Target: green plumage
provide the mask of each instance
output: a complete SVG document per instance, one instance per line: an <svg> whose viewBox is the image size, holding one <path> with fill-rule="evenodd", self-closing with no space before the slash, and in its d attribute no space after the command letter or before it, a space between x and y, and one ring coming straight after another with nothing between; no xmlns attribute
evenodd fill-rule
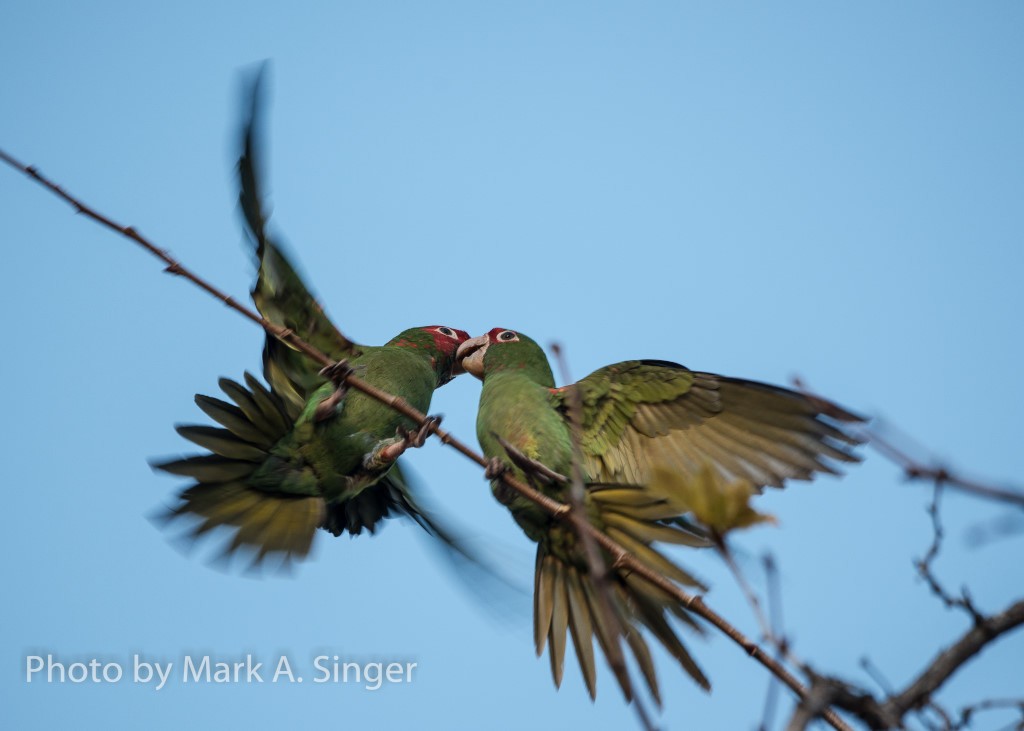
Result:
<svg viewBox="0 0 1024 731"><path fill-rule="evenodd" d="M581 465L585 484L583 504L591 524L625 548L646 567L680 584L700 588L699 581L660 552L655 544L707 545L707 541L684 520L672 485L695 480L743 480L757 487L782 485L785 479L809 479L817 472L833 472L829 461L856 461L848 448L857 442L833 422L858 419L853 415L824 403L781 388L697 372L664 361L629 361L602 368L578 383L557 389L546 358L538 344L519 333L498 328L462 344L459 353L464 368L483 380L477 423L478 438L487 457L509 460L499 437L526 456L565 476L572 476L574 452L569 412L579 403ZM618 655L619 635L604 610L580 540L572 528L495 480L491 487L527 535L538 544L535 590L535 638L538 655L548 643L555 685L560 684L568 627L591 697L597 692L592 638L609 658ZM660 691L641 627L666 647L687 674L706 689L710 685L670 623L669 615L697 630L697 624L677 601L638 575L611 572L607 593L613 614L654 698L660 703ZM516 465L512 473L561 503L570 503L570 485L543 481ZM620 665L611 663L624 694L631 699L632 687Z"/></svg>
<svg viewBox="0 0 1024 731"><path fill-rule="evenodd" d="M157 464L158 469L195 479L197 484L181 492L171 516L192 515L203 519L195 528L198 536L221 524L237 528L229 552L244 547L255 549L259 561L269 553L283 553L285 558L306 556L317 527L335 534L374 531L379 521L393 513L408 514L433 533L452 540L420 510L399 468L377 457L381 449L401 442L395 430L416 426L396 411L357 391L349 391L325 417L317 417L317 407L335 394L335 386L327 381L314 390L301 409L274 388L267 389L246 373L247 387L224 378L220 386L235 404L197 395L197 403L224 428L201 426L178 426L179 434L212 453ZM428 329L418 328L404 332L383 347L361 347L359 356L350 362L360 376L377 387L401 396L418 410L427 411L434 388L449 379L453 356L438 350Z"/></svg>
<svg viewBox="0 0 1024 731"><path fill-rule="evenodd" d="M222 427L179 426L178 433L211 453L156 464L164 471L193 478L197 483L182 491L170 517L189 515L198 519L193 532L197 537L221 525L234 530L228 553L244 547L255 551L257 562L269 554L281 554L285 559L307 555L317 527L332 533L374 531L380 520L393 514L405 514L453 547L455 541L420 509L400 468L393 463L407 442L395 432L417 426L393 409L355 390L342 393L320 373L320 366L275 338L267 337L263 353L263 374L269 388L247 373L244 385L222 378L219 385L231 402L199 395L195 402ZM252 106L243 131L243 152L239 164L241 209L256 254L258 271L251 297L262 315L273 324L290 329L333 359L347 361L361 379L407 401L415 410L428 411L433 391L454 377L456 347L469 336L442 325L408 329L381 347L353 344L333 325L287 258L267 233L256 162L260 78L252 88Z"/></svg>
<svg viewBox="0 0 1024 731"><path fill-rule="evenodd" d="M413 429L416 425L393 409L358 391L350 391L326 419L317 422L316 410L336 392L333 383L324 383L313 391L294 424L269 452L269 456L251 478L252 486L273 491L290 491L288 485L294 482L298 489L308 489L311 479L317 486L318 492L330 502L353 497L380 478L379 470L363 464L374 451L395 438L397 428ZM431 361L451 366L451 360L435 348L427 330L418 329L405 332L386 346L361 348L360 355L349 362L361 378L390 393L400 395L416 409L423 411L428 409L434 389L448 379L445 374L439 375ZM419 341L420 347L393 344Z"/></svg>

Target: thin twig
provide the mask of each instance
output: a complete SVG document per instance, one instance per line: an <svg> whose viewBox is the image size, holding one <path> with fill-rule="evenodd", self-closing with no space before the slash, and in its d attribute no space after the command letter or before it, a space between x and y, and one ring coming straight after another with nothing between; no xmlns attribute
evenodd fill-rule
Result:
<svg viewBox="0 0 1024 731"><path fill-rule="evenodd" d="M925 580L931 590L943 603L948 608L961 608L970 615L975 624L981 623L985 618L975 606L965 586L962 590L961 596L956 597L947 592L932 571L932 565L940 553L944 536L944 530L941 519L941 499L945 483L937 480L934 486L932 500L928 508L928 513L932 522L933 534L932 541L923 559L917 561L915 565L919 575Z"/></svg>
<svg viewBox="0 0 1024 731"><path fill-rule="evenodd" d="M880 669L867 657L863 657L860 661L860 666L887 696L892 696L895 692L892 684L884 675Z"/></svg>
<svg viewBox="0 0 1024 731"><path fill-rule="evenodd" d="M940 481L961 491L992 500L1009 503L1024 508L1024 490L1014 487L1001 487L969 479L942 465L930 466L912 457L907 449L897 447L894 439L882 437L883 428L891 433L896 431L892 425L883 421L880 417L874 417L874 425L862 427L850 426L849 428L882 455L899 466L908 480ZM832 403L812 392L802 377L796 376L791 380L794 388L816 403L823 413L828 414ZM904 443L911 440L904 434L898 434Z"/></svg>
<svg viewBox="0 0 1024 731"><path fill-rule="evenodd" d="M975 714L983 711L1000 710L1011 708L1015 708L1021 713L1021 718L1017 723L1024 722L1024 698L1018 699L991 699L983 701L964 707L960 712L960 716L958 720L952 727L953 731L960 731L965 728L969 727Z"/></svg>
<svg viewBox="0 0 1024 731"><path fill-rule="evenodd" d="M34 167L26 166L0 149L0 159L27 175L73 206L77 211L138 244L167 264L166 272L183 277L257 324L269 333L324 366L332 365L334 361L290 330L274 324L194 274L131 227L121 225L92 209L40 174ZM670 595L684 607L711 624L782 681L802 700L808 699L808 692L799 680L755 643L706 605L701 597L689 594L668 579L637 561L620 545L585 521L577 525L613 557L613 565L624 567ZM344 380L346 384L389 406L419 425L426 423L427 416L412 407L404 400L375 387L353 375L348 375ZM564 505L535 490L506 473L500 478L507 486L559 519L565 519L571 511ZM440 440L485 469L489 464L484 457L440 427L434 432ZM852 731L832 709L822 708L820 715L837 731Z"/></svg>
<svg viewBox="0 0 1024 731"><path fill-rule="evenodd" d="M929 466L911 457L907 451L896 446L894 440L881 435L881 424L861 430L869 444L885 457L899 466L908 480L937 481L954 488L980 497L1024 507L1024 491L1014 488L999 487L969 479L944 466ZM884 425L887 430L892 431L892 425Z"/></svg>
<svg viewBox="0 0 1024 731"><path fill-rule="evenodd" d="M774 559L770 553L766 553L762 560L766 580L768 611L772 636L777 639L776 652L776 659L782 660L788 650L789 643L784 633L781 596L778 573ZM771 675L766 693L761 729L767 731L771 726L774 718L778 695L778 681Z"/></svg>
<svg viewBox="0 0 1024 731"><path fill-rule="evenodd" d="M638 715L646 727L650 728L648 717L640 696L633 693L632 682L622 647L621 640L626 631L614 610L611 589L606 565L597 544L583 525L591 526L585 506L585 487L582 467L583 457L581 442L582 408L582 398L579 392L571 389L568 398L568 415L573 452L572 473L569 493L570 517L583 545L590 576L606 627L612 628L613 633L606 655L613 672L622 684L624 694L629 698L635 699ZM561 346L552 342L551 349L559 366L564 383L572 383L567 362Z"/></svg>
<svg viewBox="0 0 1024 731"><path fill-rule="evenodd" d="M725 540L715 540L715 547L740 588L758 623L764 640L769 642L779 648L781 643L776 642L773 630L761 606L761 602L737 564L731 550Z"/></svg>

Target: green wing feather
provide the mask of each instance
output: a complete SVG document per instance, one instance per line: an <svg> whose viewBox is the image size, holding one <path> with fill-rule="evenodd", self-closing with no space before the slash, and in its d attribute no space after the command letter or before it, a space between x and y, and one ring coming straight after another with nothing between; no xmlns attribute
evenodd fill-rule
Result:
<svg viewBox="0 0 1024 731"><path fill-rule="evenodd" d="M254 564L269 556L277 556L285 561L308 556L317 527L324 525L327 505L321 496L286 492L284 480L276 491L260 490L249 484L249 479L267 458L271 447L282 438L298 415L298 410L273 389L268 390L248 373L244 376L248 387L228 379L220 379L221 389L235 403L197 394L196 403L221 426L178 426L178 434L211 453L155 463L153 467L169 473L192 478L195 482L178 493L178 501L161 517L167 522L187 516L193 518L192 537L197 538L217 528L227 528L232 538L223 551L227 556L243 550L254 554Z"/></svg>
<svg viewBox="0 0 1024 731"><path fill-rule="evenodd" d="M267 233L268 213L264 210L259 171L259 128L261 117L261 78L257 77L252 86L250 114L243 128L243 151L238 165L240 184L240 206L257 257L258 273L251 295L259 313L272 323L289 329L333 359L353 359L361 353L360 347L348 339L336 328L277 243ZM268 382L290 401L303 402L324 380L319 374L320 366L302 354L269 335L263 353L264 375Z"/></svg>
<svg viewBox="0 0 1024 731"><path fill-rule="evenodd" d="M602 368L576 384L552 391L552 403L566 418L571 395L578 395L583 405L582 445L589 507L593 522L649 569L681 585L704 589L699 580L664 555L655 544L708 545L706 537L679 516L680 502L648 485L655 468L667 469L682 481L699 479L709 464L721 480L745 479L757 486L782 486L785 479L808 479L818 472L834 472L833 463L857 461L850 449L859 441L844 432L841 425L860 418L826 402L775 386L698 372L665 361L629 361ZM709 683L678 635L669 616L700 632L700 627L676 599L636 574L610 573L609 588L602 597L564 526L552 522L538 549L534 632L538 654L548 643L555 683L560 681L568 626L589 693L595 695L593 638L605 653L628 700L633 692L628 676L611 658L621 656L620 640L629 648L656 702L661 697L650 653L640 629L644 629L671 653L685 673L707 690Z"/></svg>
<svg viewBox="0 0 1024 731"><path fill-rule="evenodd" d="M855 462L859 459L849 450L860 441L841 430L841 422L862 421L859 417L836 406L787 389L756 382L697 372L666 361L626 361L598 370L576 384L557 390L552 397L557 408L565 410L568 390L577 389L584 405L583 443L587 472L593 479L610 482L647 483L653 466L664 466L686 477L696 477L706 463L711 465L723 480L746 479L754 485L781 487L786 479L809 479L817 472L836 473L832 462Z"/></svg>

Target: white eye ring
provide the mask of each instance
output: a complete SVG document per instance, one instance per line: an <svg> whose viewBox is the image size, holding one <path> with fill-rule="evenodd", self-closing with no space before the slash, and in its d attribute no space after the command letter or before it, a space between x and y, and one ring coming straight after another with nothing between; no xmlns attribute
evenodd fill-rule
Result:
<svg viewBox="0 0 1024 731"><path fill-rule="evenodd" d="M448 336L454 336L454 333L452 329L447 327L439 327L437 331L441 334Z"/></svg>
<svg viewBox="0 0 1024 731"><path fill-rule="evenodd" d="M518 335L513 331L507 330L500 333L497 337L498 340L504 342L509 342L518 341Z"/></svg>

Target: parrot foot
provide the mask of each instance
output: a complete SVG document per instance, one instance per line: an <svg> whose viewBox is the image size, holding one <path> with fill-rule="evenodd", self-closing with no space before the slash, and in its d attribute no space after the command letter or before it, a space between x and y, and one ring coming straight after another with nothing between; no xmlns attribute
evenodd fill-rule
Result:
<svg viewBox="0 0 1024 731"><path fill-rule="evenodd" d="M320 370L319 374L336 384L336 390L316 407L313 416L315 422L323 421L333 416L336 412L336 408L348 392L348 387L344 380L350 375L354 373L354 369L348 364L347 360L340 360Z"/></svg>
<svg viewBox="0 0 1024 731"><path fill-rule="evenodd" d="M342 401L348 390L346 386L342 385L337 387L333 393L318 404L313 414L313 420L316 422L321 422L335 415L338 404Z"/></svg>
<svg viewBox="0 0 1024 731"><path fill-rule="evenodd" d="M323 376L334 383L340 388L344 387L346 378L354 373L354 369L349 365L348 360L343 360L335 362L325 367L319 371L319 375Z"/></svg>
<svg viewBox="0 0 1024 731"><path fill-rule="evenodd" d="M418 448L423 446L427 438L438 429L442 419L442 416L428 416L420 427L415 430L409 430L401 426L396 429L396 438L385 446L376 450L373 459L374 463L391 464L409 448Z"/></svg>
<svg viewBox="0 0 1024 731"><path fill-rule="evenodd" d="M407 447L413 447L417 448L422 447L429 436L437 431L442 421L443 416L427 416L422 425L414 431L410 431L400 426L397 431L398 435L404 439Z"/></svg>
<svg viewBox="0 0 1024 731"><path fill-rule="evenodd" d="M497 480L510 471L509 466L499 458L493 457L488 460L484 475L487 480L492 481Z"/></svg>
<svg viewBox="0 0 1024 731"><path fill-rule="evenodd" d="M505 450L512 462L523 471L536 477L544 484L552 484L556 483L565 484L569 482L568 478L552 470L538 461L528 457L508 442L499 436L495 435L499 443Z"/></svg>

